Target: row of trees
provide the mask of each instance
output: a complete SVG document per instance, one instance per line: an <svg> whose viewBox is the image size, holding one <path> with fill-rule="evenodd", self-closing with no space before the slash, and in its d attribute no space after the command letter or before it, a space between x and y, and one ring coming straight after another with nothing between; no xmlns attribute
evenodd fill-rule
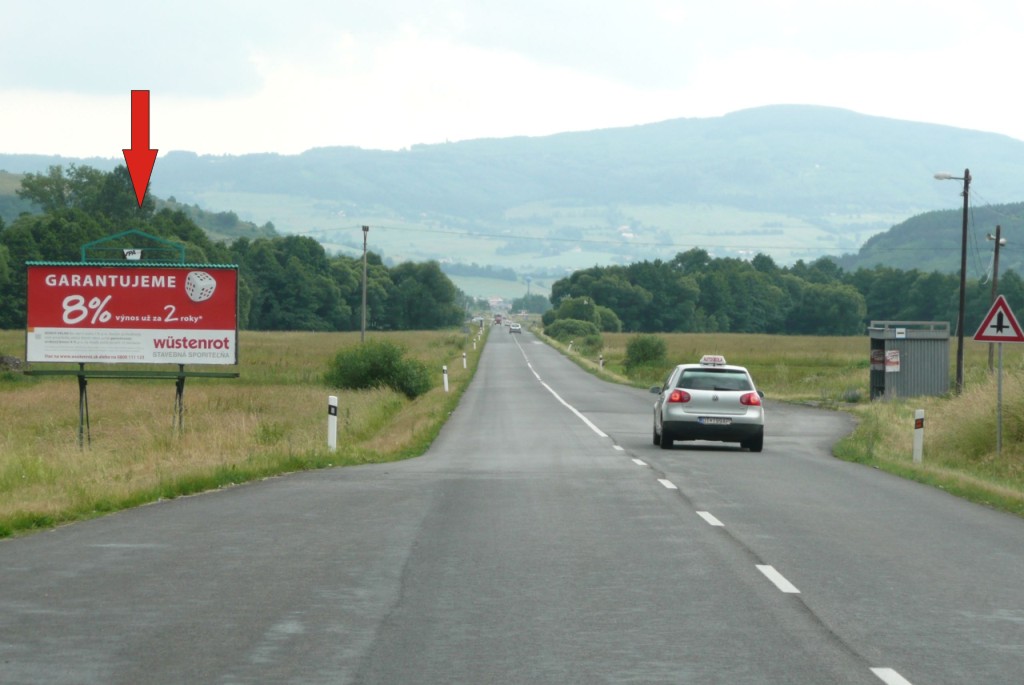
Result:
<svg viewBox="0 0 1024 685"><path fill-rule="evenodd" d="M624 266L594 267L577 272L552 284L551 302L560 304L568 298L588 300L615 313L592 319L606 330L616 330L615 317L621 322L621 330L640 332L723 332L846 335L863 334L871 320L948 321L954 327L959 309L959 279L958 275L878 267L846 273L827 257L808 264L800 260L791 267L780 267L763 253L748 261L732 258L713 258L703 249L692 249L667 261L646 261ZM991 283L971 280L967 287L965 326L971 334L981 322L992 302ZM1012 305L1024 302L1024 281L1013 271L1000 274L999 290ZM545 315L549 319L565 318L560 309Z"/></svg>
<svg viewBox="0 0 1024 685"><path fill-rule="evenodd" d="M882 267L845 272L829 258L782 268L764 254L751 259L713 258L703 249L693 249L667 260L583 269L553 283L550 301L557 307L545 314L545 324L558 319L586 320L602 329L638 332L740 332L827 335L863 334L869 320L956 321L959 304L959 280L957 275ZM66 172L60 167L24 177L19 195L42 211L22 215L5 227L0 221L0 328L24 327L26 300L25 261L79 261L81 245L134 228L184 245L189 263L234 263L240 268L240 327L261 330L357 330L361 327L362 259L328 255L316 240L303 236L239 238L230 243L214 242L185 212L168 209L156 210L151 198L139 209L127 170L122 166L109 173L74 165ZM370 329L431 329L460 324L468 310L486 308L486 303L468 301L435 262L385 265L378 255L369 253L367 276L367 324ZM966 325L971 333L991 305L991 284L974 281L968 283ZM1000 291L1013 306L1024 301L1024 282L1010 270L1000 276ZM533 295L517 300L518 308L544 313L549 308L541 296Z"/></svg>
<svg viewBox="0 0 1024 685"><path fill-rule="evenodd" d="M137 230L185 245L186 262L239 265L239 327L258 330L359 330L362 322L362 258L328 255L316 240L303 236L240 238L229 244L214 242L183 211L156 210L151 197L139 209L126 168L122 166L109 173L85 167L51 168L47 174L27 174L18 194L42 210L38 214L24 214L6 226L0 221L0 328L23 328L26 320L25 261L81 261L81 245L129 230ZM371 329L437 329L461 323L470 303L434 262L385 265L377 254L367 255L367 326Z"/></svg>

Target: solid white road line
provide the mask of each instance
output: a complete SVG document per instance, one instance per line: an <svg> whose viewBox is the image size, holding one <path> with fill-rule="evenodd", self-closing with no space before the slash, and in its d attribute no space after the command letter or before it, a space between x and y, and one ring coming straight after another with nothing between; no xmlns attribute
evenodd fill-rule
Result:
<svg viewBox="0 0 1024 685"><path fill-rule="evenodd" d="M564 400L547 384L542 380L540 376L532 366L524 351L520 345L520 350L523 355L528 367L544 388L548 390L556 399L559 402L567 408L589 427L594 433L603 438L607 438L608 436L576 409Z"/></svg>
<svg viewBox="0 0 1024 685"><path fill-rule="evenodd" d="M715 526L724 527L724 524L714 516L708 512L704 511L697 511L696 513L702 518L710 525Z"/></svg>
<svg viewBox="0 0 1024 685"><path fill-rule="evenodd" d="M881 680L888 685L911 685L910 681L909 681L904 678L895 670L890 668L872 668L871 671Z"/></svg>
<svg viewBox="0 0 1024 685"><path fill-rule="evenodd" d="M762 572L779 590L785 593L798 594L800 591L775 569L769 565L757 565L758 570Z"/></svg>
<svg viewBox="0 0 1024 685"><path fill-rule="evenodd" d="M567 408L595 433L602 438L607 438L608 436L574 407L565 401L548 385L541 380L541 385L547 389L556 399L558 401Z"/></svg>

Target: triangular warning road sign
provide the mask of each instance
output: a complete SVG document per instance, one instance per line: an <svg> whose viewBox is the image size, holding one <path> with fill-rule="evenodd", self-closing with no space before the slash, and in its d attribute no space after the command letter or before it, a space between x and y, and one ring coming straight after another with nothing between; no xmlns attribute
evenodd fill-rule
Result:
<svg viewBox="0 0 1024 685"><path fill-rule="evenodd" d="M1024 343L1024 334L1004 297L999 295L974 336L974 341L1006 343Z"/></svg>

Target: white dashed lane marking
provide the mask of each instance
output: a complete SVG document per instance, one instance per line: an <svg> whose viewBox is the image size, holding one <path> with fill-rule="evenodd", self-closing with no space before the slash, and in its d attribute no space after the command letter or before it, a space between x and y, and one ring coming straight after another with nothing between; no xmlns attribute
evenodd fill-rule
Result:
<svg viewBox="0 0 1024 685"><path fill-rule="evenodd" d="M910 681L909 681L904 678L897 672L893 669L889 668L871 668L872 672L881 680L888 685L911 685Z"/></svg>
<svg viewBox="0 0 1024 685"><path fill-rule="evenodd" d="M714 516L710 513L705 511L698 511L697 514L702 518L710 525L720 527L725 525Z"/></svg>
<svg viewBox="0 0 1024 685"><path fill-rule="evenodd" d="M763 573L779 590L785 593L795 594L799 594L799 590L771 565L757 565L757 569Z"/></svg>

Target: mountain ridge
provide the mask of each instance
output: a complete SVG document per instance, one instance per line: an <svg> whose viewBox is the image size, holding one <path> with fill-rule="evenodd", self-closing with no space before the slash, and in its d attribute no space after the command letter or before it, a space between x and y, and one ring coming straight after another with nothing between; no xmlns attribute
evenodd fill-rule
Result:
<svg viewBox="0 0 1024 685"><path fill-rule="evenodd" d="M372 225L373 248L396 260L408 257L511 266L523 273L672 256L691 247L703 247L716 256L747 257L758 250L783 263L825 255L837 258L857 253L867 240L918 214L959 207L959 184L934 180L936 171L958 175L968 166L973 177L971 204L994 205L1020 202L1024 180L1024 142L999 134L865 115L848 110L811 105L771 105L708 118L681 118L627 127L568 132L536 137L485 138L389 151L347 147L317 147L299 154L204 155L174 150L158 158L149 192L212 211L231 211L256 224L271 222L279 232L311 234L332 250L354 252L361 249L360 225ZM81 164L111 169L122 161L0 154L0 169L18 173L43 171L52 164Z"/></svg>

